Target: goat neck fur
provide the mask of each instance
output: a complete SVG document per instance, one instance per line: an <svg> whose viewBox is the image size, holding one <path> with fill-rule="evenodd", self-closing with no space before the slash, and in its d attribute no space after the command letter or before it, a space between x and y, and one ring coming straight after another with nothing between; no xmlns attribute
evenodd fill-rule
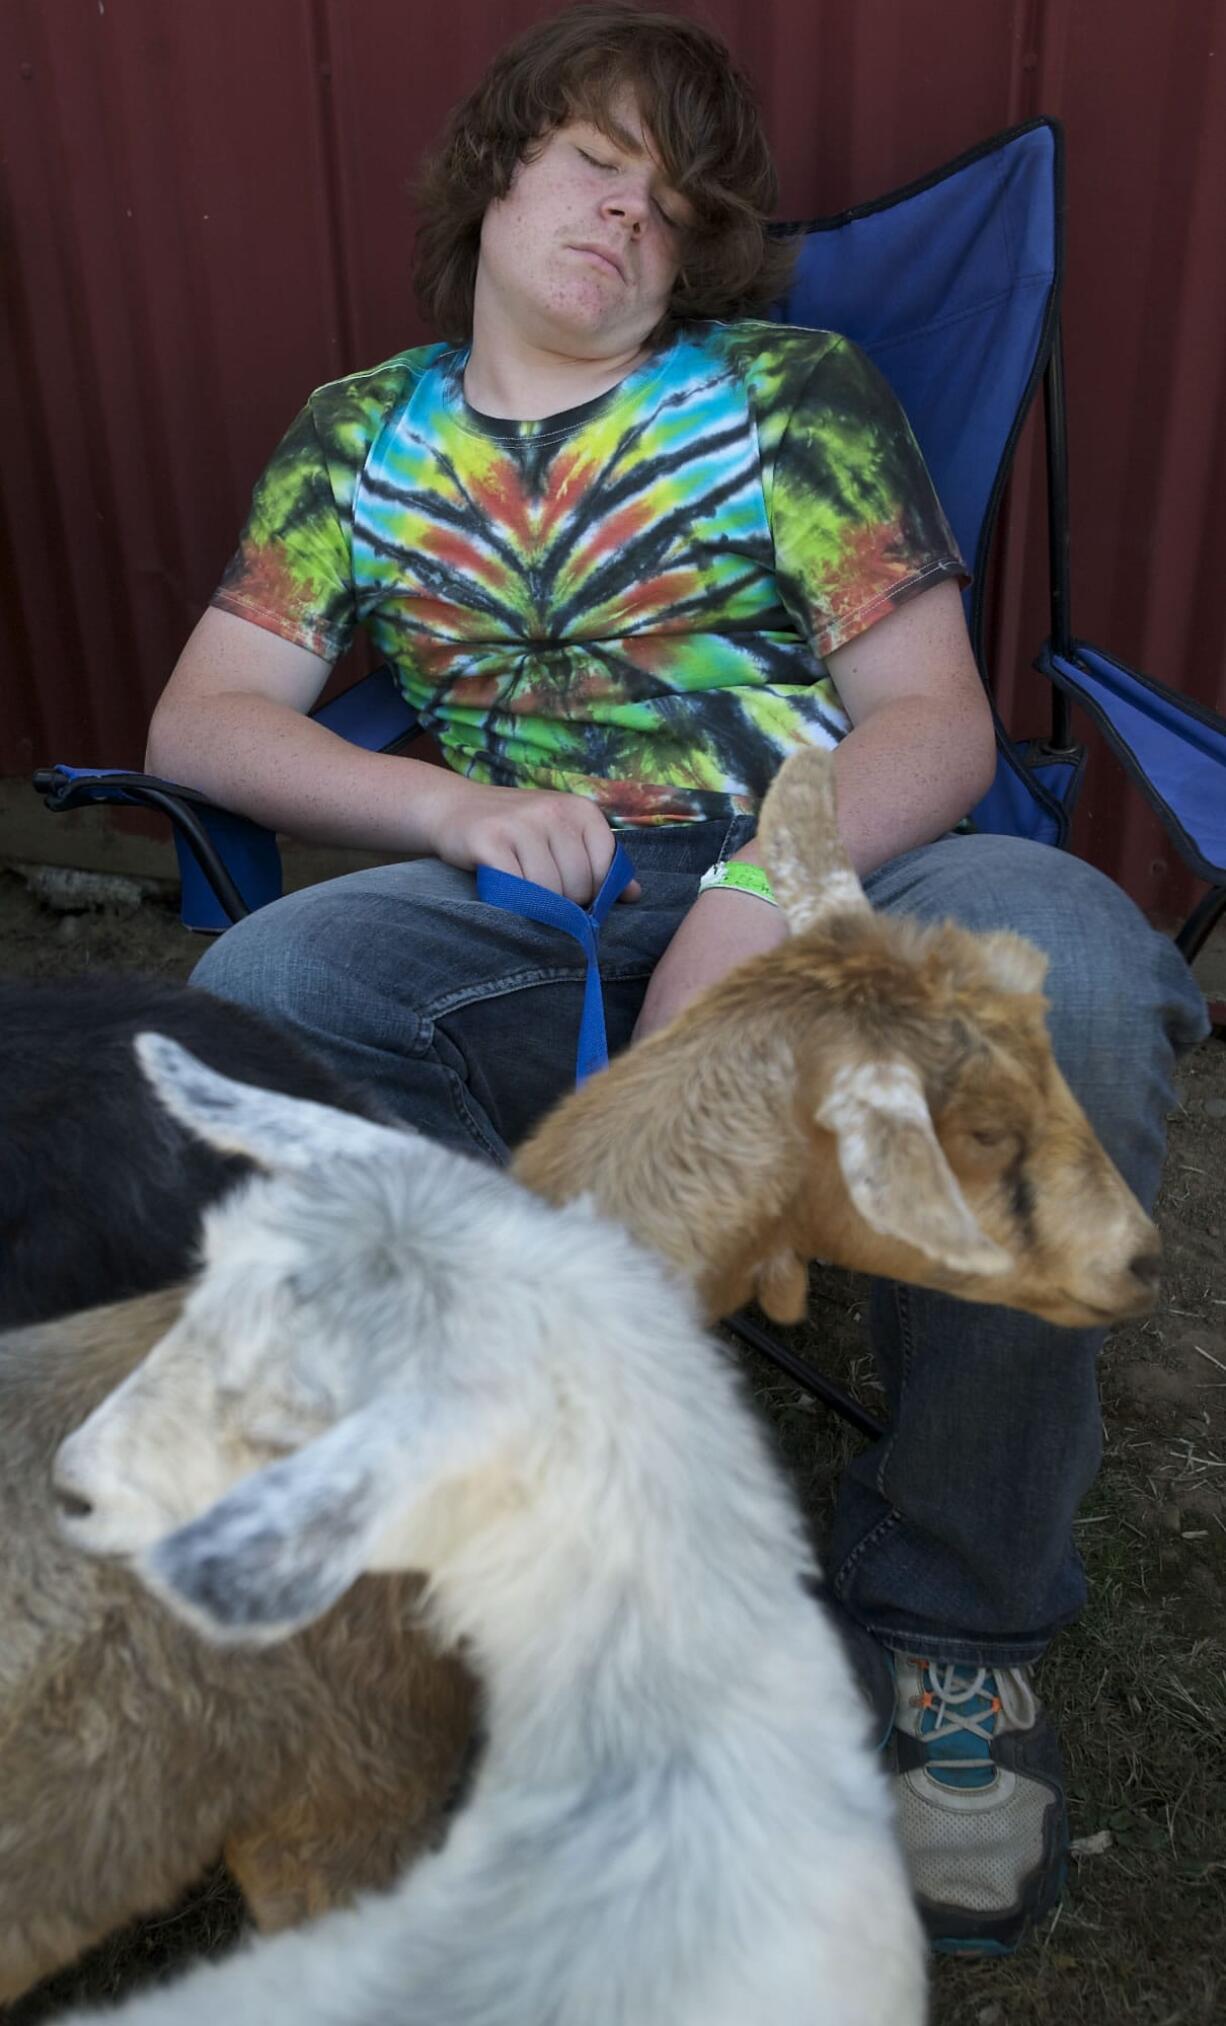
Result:
<svg viewBox="0 0 1226 2026"><path fill-rule="evenodd" d="M207 1218L205 1267L177 1330L59 1454L58 1482L93 1513L68 1525L82 1545L133 1551L150 1586L208 1637L274 1639L326 1606L362 1568L423 1568L439 1635L464 1644L485 1691L489 1740L471 1797L442 1852L423 1861L395 1894L261 1945L130 2006L126 2018L247 2026L747 2026L916 2026L924 2014L924 1953L863 1708L835 1634L805 1589L814 1572L797 1514L722 1352L699 1327L689 1292L664 1264L582 1206L555 1211L505 1177L421 1140L222 1081L169 1043L144 1038L144 1060L181 1121L264 1164L270 1177ZM286 1454L259 1470L236 1456L236 1416Z"/></svg>
<svg viewBox="0 0 1226 2026"><path fill-rule="evenodd" d="M50 1464L60 1443L178 1322L184 1293L177 1288L0 1337L0 1897L0 2007L131 1919L165 1909L224 1855L258 1925L269 1931L350 1900L358 1890L388 1884L423 1845L437 1839L467 1751L473 1717L471 1679L455 1660L443 1658L414 1618L419 1582L408 1576L373 1578L357 1586L319 1623L275 1649L223 1653L165 1611L125 1565L86 1558L61 1538L51 1497Z"/></svg>
<svg viewBox="0 0 1226 2026"><path fill-rule="evenodd" d="M1155 1299L1157 1233L1096 1138L1051 1055L1042 990L1046 959L1019 937L880 917L870 909L837 836L832 759L816 749L789 758L767 796L760 821L763 852L791 930L790 939L739 967L687 1006L668 1027L626 1053L562 1102L517 1152L513 1172L555 1203L585 1193L694 1280L707 1317L723 1316L755 1295L777 1320L796 1321L805 1311L807 1262L813 1258L1082 1326L1145 1313Z"/></svg>

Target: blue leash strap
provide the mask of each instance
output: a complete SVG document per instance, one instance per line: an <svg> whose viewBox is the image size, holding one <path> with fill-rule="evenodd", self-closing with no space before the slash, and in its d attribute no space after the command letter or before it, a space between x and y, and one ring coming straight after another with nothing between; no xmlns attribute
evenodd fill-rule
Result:
<svg viewBox="0 0 1226 2026"><path fill-rule="evenodd" d="M584 996L577 1052L576 1083L607 1065L608 1057L602 990L598 964L598 932L613 904L634 875L634 867L624 847L618 841L606 877L588 910L537 883L484 866L476 868L477 897L484 902L569 933L580 945L586 958Z"/></svg>

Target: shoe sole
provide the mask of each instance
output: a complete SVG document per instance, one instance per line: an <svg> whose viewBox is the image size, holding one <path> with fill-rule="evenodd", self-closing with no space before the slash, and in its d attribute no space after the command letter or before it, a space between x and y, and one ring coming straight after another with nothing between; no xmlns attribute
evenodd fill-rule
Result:
<svg viewBox="0 0 1226 2026"><path fill-rule="evenodd" d="M1015 1953L1020 1944L1018 1940L1008 1943L987 1939L964 1939L943 1938L930 1942L931 1953L944 1956L1008 1957Z"/></svg>
<svg viewBox="0 0 1226 2026"><path fill-rule="evenodd" d="M940 1955L1000 1958L1014 1954L1023 1941L1062 1900L1067 1885L1068 1864L1066 1859L1059 1865L1054 1884L1043 1897L1043 1903L1033 1911L1026 1910L1016 1917L1015 1930L1005 1939L988 1936L929 1936L930 1952Z"/></svg>

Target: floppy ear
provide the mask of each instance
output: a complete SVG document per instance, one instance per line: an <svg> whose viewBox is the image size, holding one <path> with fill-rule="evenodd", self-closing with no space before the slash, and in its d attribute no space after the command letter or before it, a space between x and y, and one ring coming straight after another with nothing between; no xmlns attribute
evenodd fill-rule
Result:
<svg viewBox="0 0 1226 2026"><path fill-rule="evenodd" d="M868 911L868 901L847 856L838 831L833 752L815 747L795 750L783 764L769 788L759 816L758 835L774 892L793 934L800 934L838 913Z"/></svg>
<svg viewBox="0 0 1226 2026"><path fill-rule="evenodd" d="M284 1638L320 1616L367 1570L420 1567L409 1546L414 1510L445 1486L480 1469L520 1427L539 1420L541 1404L529 1381L512 1395L458 1384L446 1394L409 1385L390 1396L384 1393L293 1454L245 1478L203 1515L149 1548L136 1564L146 1587L213 1643L268 1644Z"/></svg>
<svg viewBox="0 0 1226 2026"><path fill-rule="evenodd" d="M986 1275L1007 1271L1012 1264L1009 1254L984 1233L969 1208L936 1136L920 1079L909 1063L894 1061L840 1068L815 1115L818 1123L836 1136L841 1172L855 1209L874 1230L903 1242L954 1273Z"/></svg>
<svg viewBox="0 0 1226 2026"><path fill-rule="evenodd" d="M265 1170L309 1167L337 1155L366 1156L389 1141L414 1137L327 1106L232 1080L206 1066L173 1039L147 1031L136 1037L135 1050L141 1067L162 1104L188 1130L223 1152L241 1153Z"/></svg>
<svg viewBox="0 0 1226 2026"><path fill-rule="evenodd" d="M299 1451L247 1477L204 1514L148 1549L136 1563L144 1583L177 1615L214 1643L270 1644L289 1635L325 1612L368 1567L377 1541L396 1511L396 1419L389 1420L386 1402L348 1417Z"/></svg>

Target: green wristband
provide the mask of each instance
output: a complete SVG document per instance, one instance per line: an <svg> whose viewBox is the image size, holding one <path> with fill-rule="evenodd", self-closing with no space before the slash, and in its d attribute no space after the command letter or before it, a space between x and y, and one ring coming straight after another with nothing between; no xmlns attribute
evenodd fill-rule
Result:
<svg viewBox="0 0 1226 2026"><path fill-rule="evenodd" d="M778 906L765 870L751 864L724 860L719 860L702 875L699 884L699 893L712 889L726 887L752 894L773 906Z"/></svg>

